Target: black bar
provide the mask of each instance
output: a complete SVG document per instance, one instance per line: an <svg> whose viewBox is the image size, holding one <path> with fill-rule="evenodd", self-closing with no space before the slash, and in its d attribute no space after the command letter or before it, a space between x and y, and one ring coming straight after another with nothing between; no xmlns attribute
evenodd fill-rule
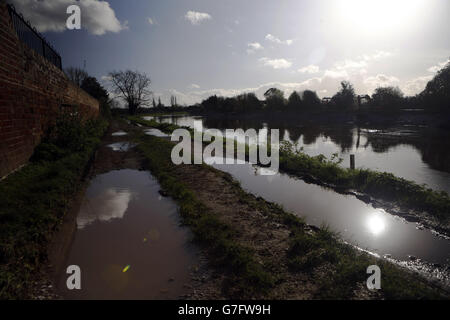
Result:
<svg viewBox="0 0 450 320"><path fill-rule="evenodd" d="M41 55L47 60L53 64L57 67L62 70L62 61L61 57L45 39L19 14L15 10L14 6L8 3L8 10L13 23L13 26L17 34L19 39L29 47Z"/></svg>

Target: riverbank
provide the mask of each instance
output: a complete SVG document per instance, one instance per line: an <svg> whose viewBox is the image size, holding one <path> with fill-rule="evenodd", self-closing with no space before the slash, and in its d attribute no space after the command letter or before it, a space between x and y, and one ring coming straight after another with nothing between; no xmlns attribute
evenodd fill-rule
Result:
<svg viewBox="0 0 450 320"><path fill-rule="evenodd" d="M87 121L84 125L71 126L68 122L61 123L59 128L74 129L67 131L57 139L50 139L38 146L30 163L0 182L0 299L28 299L41 289L47 294L52 291L50 281L46 275L40 274L41 268L48 260L47 252L48 246L55 231L69 209L75 196L83 184L83 178L104 133L108 125L105 120ZM77 139L68 144L63 140L69 137ZM43 284L48 284L45 289Z"/></svg>
<svg viewBox="0 0 450 320"><path fill-rule="evenodd" d="M295 152L292 144L284 143L280 151L280 171L300 178L305 181L323 186L344 194L354 195L365 202L385 209L394 214L413 222L419 222L423 225L429 227L447 235L450 233L450 221L448 213L450 209L450 199L448 193L435 191L412 181L397 177L392 174L365 169L359 169L353 170L340 167L336 161L331 161L323 156L312 157L301 152ZM131 117L130 119L143 125L150 125L170 134L178 126L170 124L160 123L153 120L148 121L138 117Z"/></svg>
<svg viewBox="0 0 450 320"><path fill-rule="evenodd" d="M436 298L445 292L431 287L419 276L380 259L368 255L340 242L331 232L306 225L303 221L276 205L247 193L227 174L205 165L188 165L174 166L169 159L173 143L161 138L139 134L135 140L146 159L145 165L159 180L165 191L179 203L181 213L186 224L190 226L198 242L209 248L211 265L226 270L227 275L222 282L227 298L259 298L292 299L331 298L342 299L400 299ZM372 264L378 264L382 270L383 280L382 290L375 292L370 291L365 287L366 267Z"/></svg>

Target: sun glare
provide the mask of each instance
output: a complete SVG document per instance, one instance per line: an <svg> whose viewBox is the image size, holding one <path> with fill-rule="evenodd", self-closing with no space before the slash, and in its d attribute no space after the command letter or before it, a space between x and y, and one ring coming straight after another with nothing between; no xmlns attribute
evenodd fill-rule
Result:
<svg viewBox="0 0 450 320"><path fill-rule="evenodd" d="M384 32L391 30L394 31L407 27L415 21L420 13L420 8L427 1L421 0L339 0L337 3L337 8L339 23L349 24L352 27L358 28L357 30L371 33Z"/></svg>
<svg viewBox="0 0 450 320"><path fill-rule="evenodd" d="M368 218L367 225L369 230L372 234L376 236L381 234L385 229L385 222L382 216L378 214L375 214Z"/></svg>

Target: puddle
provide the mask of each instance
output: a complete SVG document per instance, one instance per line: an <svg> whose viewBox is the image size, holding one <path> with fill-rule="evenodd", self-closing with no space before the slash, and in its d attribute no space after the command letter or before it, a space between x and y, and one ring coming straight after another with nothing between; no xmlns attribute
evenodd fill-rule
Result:
<svg viewBox="0 0 450 320"><path fill-rule="evenodd" d="M126 152L130 149L136 146L137 145L129 142L119 142L117 143L109 144L108 147L110 147L113 151L122 152Z"/></svg>
<svg viewBox="0 0 450 320"><path fill-rule="evenodd" d="M376 208L363 202L352 196L342 195L328 189L312 184L308 184L301 180L279 173L275 175L260 175L266 168L258 168L247 163L234 165L214 164L215 168L229 173L240 182L242 187L246 190L269 201L282 205L286 210L305 218L306 222L319 227L323 224L328 225L332 231L338 232L342 239L353 245L382 256L387 255L401 261L408 261L410 256L414 256L430 263L450 266L450 241L436 236L431 230L417 228L417 224L408 222L381 209ZM211 163L213 158L204 161Z"/></svg>
<svg viewBox="0 0 450 320"><path fill-rule="evenodd" d="M170 135L166 134L160 130L158 129L153 128L145 130L145 134L158 137L170 137L168 136Z"/></svg>
<svg viewBox="0 0 450 320"><path fill-rule="evenodd" d="M58 286L60 294L66 299L175 299L188 292L184 285L190 281L190 273L197 265L197 251L189 241L190 235L188 229L181 228L176 205L170 198L161 197L159 193L160 187L156 180L147 172L126 169L100 175L93 179L87 191L77 218L78 227L66 265L78 265L81 270L81 290L69 291L66 287L67 274L63 273Z"/></svg>
<svg viewBox="0 0 450 320"><path fill-rule="evenodd" d="M116 137L125 136L129 134L123 131L120 131L112 133L112 136Z"/></svg>

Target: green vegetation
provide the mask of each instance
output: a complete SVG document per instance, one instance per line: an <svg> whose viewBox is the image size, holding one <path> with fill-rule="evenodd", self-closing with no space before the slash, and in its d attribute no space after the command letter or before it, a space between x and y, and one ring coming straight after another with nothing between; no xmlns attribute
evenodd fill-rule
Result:
<svg viewBox="0 0 450 320"><path fill-rule="evenodd" d="M291 226L292 234L290 246L288 251L289 265L294 272L303 272L310 273L318 269L326 270L326 275L316 276L319 287L315 295L316 299L349 299L354 297L356 291L363 289L368 276L366 270L369 265L377 265L381 270L382 278L381 289L378 293L378 298L391 299L436 299L444 297L439 291L430 287L416 275L393 264L357 250L342 242L326 228L322 228L314 234L307 233L301 228Z"/></svg>
<svg viewBox="0 0 450 320"><path fill-rule="evenodd" d="M223 173L206 165L202 165L205 170L211 170L222 176L238 190L238 201L245 203L261 212L272 221L286 225L290 231L290 242L287 255L290 272L307 274L318 286L314 293L314 298L333 299L344 299L359 296L356 292L365 290L366 270L369 265L379 265L382 273L382 289L377 293L376 298L399 299L434 299L443 297L440 290L432 288L421 278L392 264L358 251L349 245L343 243L325 227L314 232L309 230L301 219L285 211L279 206L248 194L240 186L229 174ZM163 189L177 201L184 221L192 230L197 239L211 249L214 256L213 263L217 266L230 270L232 280L225 286L226 293L232 292L234 298L254 298L255 294L270 297L271 291L282 278L279 273L279 266L265 266L256 262L252 250L241 245L235 239L236 227L223 223L220 217L209 211L195 196L195 192L180 182L180 177L170 159L173 143L161 138L141 134L135 139L146 159L146 166L158 179ZM157 125L160 129L169 132L170 124Z"/></svg>
<svg viewBox="0 0 450 320"><path fill-rule="evenodd" d="M56 226L65 214L71 199L81 184L81 178L108 125L105 120L89 120L83 123L79 118L67 115L62 115L48 138L36 148L30 164L0 182L0 299L19 299L28 298L30 283L36 275L42 262L47 258L46 251L48 242Z"/></svg>
<svg viewBox="0 0 450 320"><path fill-rule="evenodd" d="M390 173L373 171L368 169L359 169L353 170L340 167L338 161L329 160L323 155L312 157L300 151L296 151L293 145L288 142L282 142L280 148L280 170L286 173L299 177L328 184L333 187L340 190L356 190L375 198L394 202L399 205L417 210L422 210L426 211L438 219L438 221L445 225L449 222L450 202L450 196L445 192L438 192L402 178L397 177ZM144 120L138 117L129 117L130 120L140 124L157 128L168 134L179 127L172 124L167 124ZM246 149L248 152L248 145Z"/></svg>

